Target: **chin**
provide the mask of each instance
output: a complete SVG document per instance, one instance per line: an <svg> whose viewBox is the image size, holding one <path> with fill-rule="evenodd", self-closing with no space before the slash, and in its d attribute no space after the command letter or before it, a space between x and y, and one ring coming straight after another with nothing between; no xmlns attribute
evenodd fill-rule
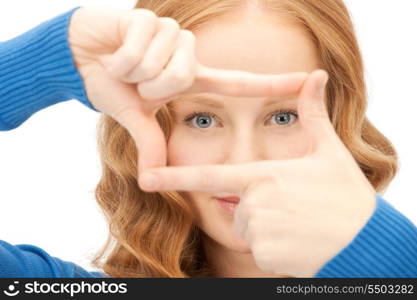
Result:
<svg viewBox="0 0 417 300"><path fill-rule="evenodd" d="M242 238L233 232L232 228L230 226L230 230L227 231L227 234L223 229L221 234L219 233L219 229L217 228L216 232L210 231L212 232L201 229L204 235L204 239L210 244L216 248L220 246L230 250L234 252L243 253L252 253L249 244Z"/></svg>
<svg viewBox="0 0 417 300"><path fill-rule="evenodd" d="M217 244L234 252L243 253L248 254L253 252L250 248L249 244L242 238L237 235L236 235L231 229L229 233L222 236L213 237L212 235L211 239Z"/></svg>
<svg viewBox="0 0 417 300"><path fill-rule="evenodd" d="M236 236L230 240L232 241L226 245L229 248L234 251L242 253L252 253L252 252L248 243L243 239L237 236Z"/></svg>

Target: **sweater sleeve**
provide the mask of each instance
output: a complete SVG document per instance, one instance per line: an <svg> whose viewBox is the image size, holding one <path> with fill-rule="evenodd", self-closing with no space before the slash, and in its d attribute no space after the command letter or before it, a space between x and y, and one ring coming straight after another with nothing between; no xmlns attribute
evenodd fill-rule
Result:
<svg viewBox="0 0 417 300"><path fill-rule="evenodd" d="M377 193L376 199L377 203L375 211L366 224L350 243L320 269L314 277L320 278L331 277L353 277L357 278L362 277L417 277L417 227L405 216L398 211Z"/></svg>
<svg viewBox="0 0 417 300"><path fill-rule="evenodd" d="M32 278L36 277L41 278L96 278L109 277L105 274L100 272L89 272L76 264L53 257L42 249L35 246L26 244L12 245L4 241L0 240L0 278Z"/></svg>
<svg viewBox="0 0 417 300"><path fill-rule="evenodd" d="M40 24L25 33L10 40L0 43L0 130L10 130L16 128L36 112L54 104L72 99L76 99L88 107L96 111L87 97L83 81L74 63L68 39L68 32L71 16L80 7L77 7Z"/></svg>

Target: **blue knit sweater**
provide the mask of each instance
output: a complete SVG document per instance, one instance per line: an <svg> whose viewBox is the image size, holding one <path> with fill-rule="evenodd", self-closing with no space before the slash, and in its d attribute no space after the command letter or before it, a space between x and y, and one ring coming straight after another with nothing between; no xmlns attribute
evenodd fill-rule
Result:
<svg viewBox="0 0 417 300"><path fill-rule="evenodd" d="M75 8L41 24L16 38L0 43L0 130L10 130L16 128L36 112L57 103L74 99L79 101L89 108L95 110L88 100L82 79L75 66L68 42L68 25ZM377 206L367 223L357 234L351 242L321 268L314 277L417 277L417 228L409 219L398 211L378 194L376 196ZM64 261L47 253L37 246L24 244L14 245L0 240L0 277L106 277L103 272L90 272L72 262Z"/></svg>

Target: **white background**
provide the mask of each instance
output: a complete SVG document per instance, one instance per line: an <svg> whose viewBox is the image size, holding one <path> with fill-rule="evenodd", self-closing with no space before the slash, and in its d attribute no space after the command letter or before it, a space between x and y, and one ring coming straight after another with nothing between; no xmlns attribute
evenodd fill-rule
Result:
<svg viewBox="0 0 417 300"><path fill-rule="evenodd" d="M89 261L93 254L102 246L107 236L107 226L94 198L94 189L100 177L100 168L96 146L96 125L99 115L74 99L48 108L37 113L15 130L0 132L0 239L13 244L32 244L40 247L53 256L79 264L88 270L94 270ZM417 19L415 15L417 4L416 0L393 0L366 1L348 0L347 3L351 11L365 60L369 97L368 116L375 126L393 142L400 155L400 171L383 197L417 224L417 196L415 192L417 161L416 123L417 101L416 89L417 49L416 37ZM46 20L75 7L99 3L126 8L133 7L135 0L109 0L105 1L71 0L62 1L46 0L0 0L0 40L4 41L20 34Z"/></svg>

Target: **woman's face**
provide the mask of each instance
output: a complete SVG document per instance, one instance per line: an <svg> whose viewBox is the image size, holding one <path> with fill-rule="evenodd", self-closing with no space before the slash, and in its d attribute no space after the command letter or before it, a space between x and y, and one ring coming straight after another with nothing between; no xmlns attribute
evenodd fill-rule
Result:
<svg viewBox="0 0 417 300"><path fill-rule="evenodd" d="M176 120L168 144L168 164L174 166L210 164L238 164L264 160L280 160L302 156L307 149L308 141L300 126L297 115L297 95L282 97L232 97L205 93L203 94L189 94L170 103ZM243 16L239 14L218 18L200 28L195 32L196 40L196 57L203 65L215 68L250 71L255 73L274 74L302 71L310 72L319 67L315 48L305 32L298 26L278 23L277 17L253 13ZM249 253L248 245L233 231L233 211L228 211L213 198L216 194L200 192L184 193L195 211L197 224L213 242L230 250Z"/></svg>

